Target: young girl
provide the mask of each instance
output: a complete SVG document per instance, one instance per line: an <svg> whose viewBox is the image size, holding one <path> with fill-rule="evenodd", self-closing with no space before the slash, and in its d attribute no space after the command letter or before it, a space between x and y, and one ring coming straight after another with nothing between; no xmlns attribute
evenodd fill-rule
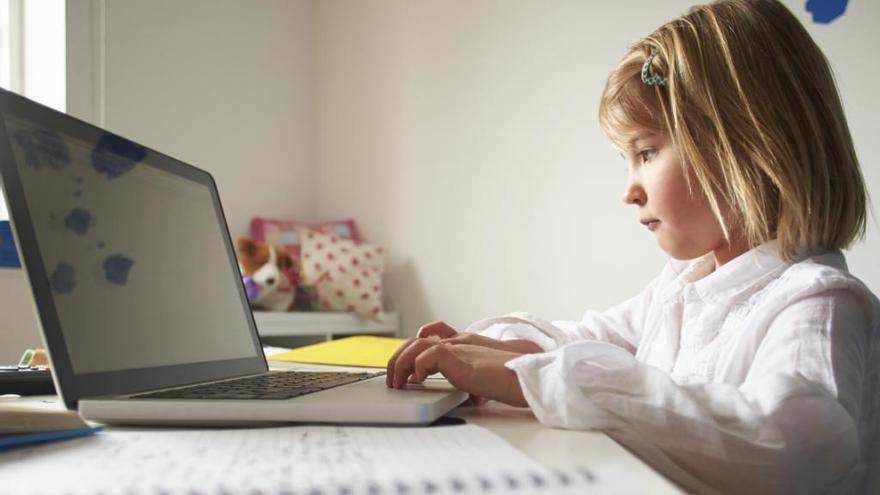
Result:
<svg viewBox="0 0 880 495"><path fill-rule="evenodd" d="M462 334L440 322L424 326L388 363L387 384L398 389L438 371L459 388L479 397L530 407L541 422L549 426L607 431L691 492L880 493L878 426L880 422L880 301L849 272L841 251L865 233L866 191L835 83L826 59L797 19L777 0L725 0L691 10L635 44L609 77L600 105L600 126L629 163L624 200L672 259L641 294L604 312L587 311L580 322L551 322L522 312L477 322Z"/></svg>

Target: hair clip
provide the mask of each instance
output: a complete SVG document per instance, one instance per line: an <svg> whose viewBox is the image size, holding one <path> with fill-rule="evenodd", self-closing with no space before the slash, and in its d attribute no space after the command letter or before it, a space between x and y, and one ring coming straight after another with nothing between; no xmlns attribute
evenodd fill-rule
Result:
<svg viewBox="0 0 880 495"><path fill-rule="evenodd" d="M643 83L650 86L665 86L668 82L667 78L663 78L658 74L649 75L649 71L651 63L657 54L657 50L653 50L642 66L641 77Z"/></svg>

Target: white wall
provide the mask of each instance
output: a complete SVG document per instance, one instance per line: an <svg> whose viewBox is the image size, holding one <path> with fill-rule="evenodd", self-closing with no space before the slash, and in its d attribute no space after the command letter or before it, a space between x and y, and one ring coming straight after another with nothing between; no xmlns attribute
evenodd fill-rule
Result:
<svg viewBox="0 0 880 495"><path fill-rule="evenodd" d="M245 233L248 219L255 213L317 219L356 217L367 240L389 247L388 295L402 313L404 332L411 335L422 322L442 318L460 326L487 315L522 309L553 318L577 318L586 307L604 308L638 291L662 267L665 257L620 199L626 174L621 159L605 144L596 122L598 100L605 78L630 43L686 9L692 0L607 2L515 0L231 1L191 0L75 0L68 2L68 111L208 170L217 177L233 236ZM873 61L880 50L880 2L851 2L847 15L829 26L816 26L800 15L834 64L870 190L880 195L880 178L870 146L880 133L875 85L880 69ZM848 253L852 269L880 293L880 229L873 217L867 243ZM22 280L6 285L26 301ZM794 12L802 13L802 0L785 1Z"/></svg>
<svg viewBox="0 0 880 495"><path fill-rule="evenodd" d="M123 135L211 172L217 181L233 237L247 232L249 219L256 211L266 215L311 216L313 211L311 146L312 138L312 4L305 0L261 0L257 2L203 0L116 0L104 2L73 2L80 6L103 5L103 12L92 10L93 30L103 34L103 41L90 46L93 53L103 52L103 70L93 68L92 75L72 73L71 77L92 78L88 87L103 86L103 102L93 102L88 94L69 94L70 111ZM82 101L92 102L92 111L75 105ZM80 85L71 91L83 91Z"/></svg>
<svg viewBox="0 0 880 495"><path fill-rule="evenodd" d="M38 330L36 318L36 311L31 292L23 270L3 268L0 272L0 310L2 314L0 318L0 365L16 364L25 349L29 348L42 347L42 343Z"/></svg>
<svg viewBox="0 0 880 495"><path fill-rule="evenodd" d="M604 141L597 125L598 100L607 75L630 43L688 8L693 0L593 2L573 1L436 1L374 0L367 2L317 1L317 53L316 214L323 218L356 216L367 239L389 246L391 254L388 286L402 313L405 333L412 334L421 323L440 318L461 326L481 317L513 310L527 310L555 319L577 319L585 308L604 308L635 293L659 272L666 257L620 199L625 176L623 163ZM787 4L807 24L834 64L871 191L880 191L880 182L871 147L878 134L877 64L872 63L880 46L876 23L880 18L878 2L851 2L847 15L829 26L816 26L802 13L804 1L788 0ZM852 269L880 293L880 268L876 256L880 242L876 220L872 220L867 244L849 254Z"/></svg>
<svg viewBox="0 0 880 495"><path fill-rule="evenodd" d="M70 0L67 5L68 112L211 172L217 181L233 238L247 233L249 219L255 214L310 218L314 215L312 146L313 118L312 102L313 8L309 0L261 0L255 3L232 0L111 0ZM14 271L0 276L0 304L5 328L0 329L0 363L16 359L25 345L36 345L39 341L33 307L22 272Z"/></svg>

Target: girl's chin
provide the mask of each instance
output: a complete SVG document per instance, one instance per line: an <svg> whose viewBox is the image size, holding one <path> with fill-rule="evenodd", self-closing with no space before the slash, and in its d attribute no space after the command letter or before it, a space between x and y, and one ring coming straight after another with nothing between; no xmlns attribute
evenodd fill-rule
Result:
<svg viewBox="0 0 880 495"><path fill-rule="evenodd" d="M681 243L672 243L658 235L657 239L659 247L670 257L677 260L689 260L701 257L711 251L713 250L709 248L703 249L698 248L696 250L693 245Z"/></svg>

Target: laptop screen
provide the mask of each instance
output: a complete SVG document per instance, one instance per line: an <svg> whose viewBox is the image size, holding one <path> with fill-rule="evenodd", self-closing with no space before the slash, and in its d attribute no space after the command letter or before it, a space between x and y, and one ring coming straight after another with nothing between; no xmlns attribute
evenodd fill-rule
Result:
<svg viewBox="0 0 880 495"><path fill-rule="evenodd" d="M58 113L60 126L47 119L3 111L2 121L19 190L9 190L10 212L17 231L22 231L21 221L26 219L34 245L19 238L24 258L37 257L39 262L26 264L38 303L50 300L73 375L80 375L260 357L251 317L245 303L214 183L208 174L92 126L86 132L66 132L69 124L73 131L88 125ZM39 294L40 276L44 278L47 294ZM27 206L17 211L14 195ZM44 308L40 308L44 329L48 326ZM54 362L56 349L49 343ZM36 265L41 273L33 273Z"/></svg>
<svg viewBox="0 0 880 495"><path fill-rule="evenodd" d="M96 143L78 140L13 116L4 115L7 132L12 136L12 149L42 258L75 374L246 357L253 353L246 314L242 311L237 289L229 280L228 270L216 270L228 265L224 233L220 230L209 187L143 163L145 149L106 134Z"/></svg>

